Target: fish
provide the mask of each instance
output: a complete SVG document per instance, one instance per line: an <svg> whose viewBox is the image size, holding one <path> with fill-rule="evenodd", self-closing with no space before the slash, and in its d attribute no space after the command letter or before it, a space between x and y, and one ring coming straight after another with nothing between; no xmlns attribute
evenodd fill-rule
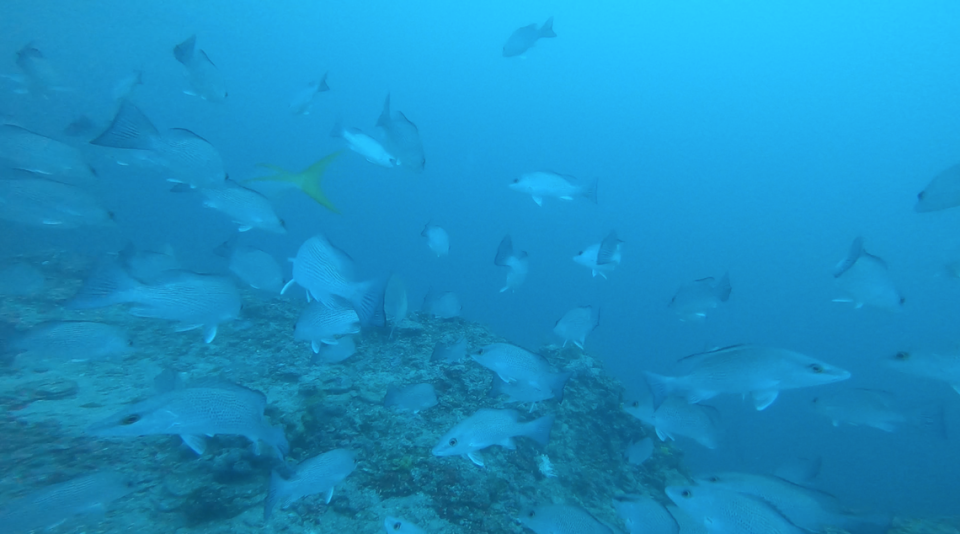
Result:
<svg viewBox="0 0 960 534"><path fill-rule="evenodd" d="M629 534L679 534L680 527L676 520L663 504L647 496L630 494L616 496L612 500L613 506L619 517L623 520Z"/></svg>
<svg viewBox="0 0 960 534"><path fill-rule="evenodd" d="M298 341L310 341L313 353L318 353L322 344L333 345L337 344L340 337L356 334L360 332L360 322L357 313L351 308L342 304L337 305L335 300L333 308L318 300L310 303L301 313L295 328L294 339Z"/></svg>
<svg viewBox="0 0 960 534"><path fill-rule="evenodd" d="M946 383L958 393L960 393L960 352L956 351L899 351L885 361L886 365L893 370L903 373Z"/></svg>
<svg viewBox="0 0 960 534"><path fill-rule="evenodd" d="M366 161L379 166L389 168L396 167L399 163L397 158L387 150L381 142L368 135L356 128L348 128L343 126L342 122L339 119L335 124L331 133L331 137L345 139L349 149L363 157Z"/></svg>
<svg viewBox="0 0 960 534"><path fill-rule="evenodd" d="M113 99L117 101L127 99L130 97L137 86L143 85L143 72L137 69L127 76L119 80L114 86L112 92Z"/></svg>
<svg viewBox="0 0 960 534"><path fill-rule="evenodd" d="M651 404L636 400L624 405L624 411L632 415L643 422L654 427L658 438L662 441L674 440L676 436L688 437L708 449L714 449L718 446L720 414L714 407L697 404L688 403L685 399L673 396L667 396L655 409Z"/></svg>
<svg viewBox="0 0 960 534"><path fill-rule="evenodd" d="M212 342L216 337L219 324L235 320L239 315L242 301L235 285L229 278L199 274L188 271L166 271L149 284L136 280L115 263L109 262L99 266L85 282L78 294L65 304L65 308L74 310L99 308L117 304L133 304L128 313L134 316L169 320L179 322L176 330L181 332L201 328L206 343Z"/></svg>
<svg viewBox="0 0 960 534"><path fill-rule="evenodd" d="M61 84L59 72L40 50L32 42L25 45L17 51L15 63L23 75L16 80L23 86L15 91L17 93L48 97L50 92L67 90L59 84Z"/></svg>
<svg viewBox="0 0 960 534"><path fill-rule="evenodd" d="M388 279L384 295L384 308L386 319L390 322L391 326L390 337L392 338L395 330L405 319L408 313L409 308L406 287L399 275L394 274Z"/></svg>
<svg viewBox="0 0 960 534"><path fill-rule="evenodd" d="M498 376L494 375L491 388L488 393L488 397L494 397L505 396L508 398L507 403L531 403L530 410L532 413L535 403L555 398L556 394L552 389L542 389L520 381L507 382L503 380Z"/></svg>
<svg viewBox="0 0 960 534"><path fill-rule="evenodd" d="M0 509L0 524L5 534L26 534L31 532L51 529L60 523L79 516L103 514L112 502L120 499L136 490L135 486L118 473L105 470L76 477L66 481L43 487L28 493L21 497L7 501Z"/></svg>
<svg viewBox="0 0 960 534"><path fill-rule="evenodd" d="M120 251L118 259L120 264L124 270L137 280L146 283L153 283L167 271L182 270L182 266L171 246L167 244L159 250L139 250L133 243L129 243Z"/></svg>
<svg viewBox="0 0 960 534"><path fill-rule="evenodd" d="M392 385L389 387L384 400L384 406L389 409L400 412L407 412L418 413L423 410L437 405L438 402L434 386L429 383L421 383L400 388Z"/></svg>
<svg viewBox="0 0 960 534"><path fill-rule="evenodd" d="M442 341L437 342L433 350L431 357L431 362L458 363L466 356L467 348L467 342L465 336L461 336L456 342L450 343Z"/></svg>
<svg viewBox="0 0 960 534"><path fill-rule="evenodd" d="M114 227L113 214L101 206L96 198L80 187L41 178L14 178L12 179L0 179L0 219L21 224L46 228L73 229L90 226L97 227Z"/></svg>
<svg viewBox="0 0 960 534"><path fill-rule="evenodd" d="M255 450L259 455L261 441L269 445L278 457L282 458L290 449L282 428L271 426L264 416L267 399L263 393L221 380L205 379L182 388L163 392L139 402L134 403L88 427L85 433L98 437L129 437L153 435L179 435L187 446L201 456L207 448L204 436L214 436L220 434L244 436L254 444Z"/></svg>
<svg viewBox="0 0 960 534"><path fill-rule="evenodd" d="M863 248L863 239L859 236L854 241L847 256L839 262L834 271L834 277L838 288L849 297L834 299L834 302L849 302L854 304L858 309L866 305L872 306L889 311L898 311L906 301L896 287L890 275L886 262L880 258L869 253Z"/></svg>
<svg viewBox="0 0 960 534"><path fill-rule="evenodd" d="M563 317L556 322L553 331L556 335L564 340L563 346L564 348L568 342L572 342L583 351L586 337L599 325L599 314L594 314L593 306L582 306L574 308L565 313Z"/></svg>
<svg viewBox="0 0 960 534"><path fill-rule="evenodd" d="M551 15L540 28L533 24L516 29L507 40L502 49L502 53L503 57L513 57L520 56L536 44L537 41L542 38L553 38L558 37L553 30L553 18Z"/></svg>
<svg viewBox="0 0 960 534"><path fill-rule="evenodd" d="M555 415L550 414L529 422L521 422L519 413L513 410L500 410L481 408L472 415L458 423L449 431L443 435L431 452L436 456L464 456L480 467L485 466L477 452L493 445L499 445L511 450L516 448L514 437L527 437L544 446L548 443Z"/></svg>
<svg viewBox="0 0 960 534"><path fill-rule="evenodd" d="M621 263L621 250L623 241L618 238L615 231L611 231L600 243L591 245L580 251L573 257L573 261L590 269L593 277L600 275L604 278L607 278L607 274L613 271Z"/></svg>
<svg viewBox="0 0 960 534"><path fill-rule="evenodd" d="M894 432L901 428L911 426L915 429L928 430L945 439L944 406L939 403L910 410L899 409L895 394L886 391L861 388L851 388L824 393L812 400L813 408L815 412L829 419L835 427L844 424L855 426L864 426L888 432Z"/></svg>
<svg viewBox="0 0 960 534"><path fill-rule="evenodd" d="M640 440L631 442L627 447L624 453L624 456L631 465L641 465L652 456L654 448L654 444L652 439L648 437Z"/></svg>
<svg viewBox="0 0 960 534"><path fill-rule="evenodd" d="M567 381L572 375L570 371L554 372L545 358L515 345L504 343L494 343L481 348L470 357L482 366L496 373L502 381L509 383L518 382L539 390L545 395L551 392L553 397L562 402L564 388Z"/></svg>
<svg viewBox="0 0 960 534"><path fill-rule="evenodd" d="M301 191L316 202L330 211L339 214L339 210L327 197L322 188L322 180L327 169L334 160L341 155L343 151L336 151L324 157L298 173L285 170L276 166L262 163L257 166L275 171L276 175L252 178L242 183L259 182L265 181L286 184Z"/></svg>
<svg viewBox="0 0 960 534"><path fill-rule="evenodd" d="M119 327L103 323L84 321L49 321L32 327L16 338L10 346L19 353L19 357L34 360L48 359L59 360L79 360L100 359L123 356L131 353L131 342L126 332Z"/></svg>
<svg viewBox="0 0 960 534"><path fill-rule="evenodd" d="M431 290L425 297L421 310L437 318L448 319L461 316L462 307L459 297L453 292L435 292Z"/></svg>
<svg viewBox="0 0 960 534"><path fill-rule="evenodd" d="M702 278L681 286L670 302L669 307L680 317L681 321L694 322L699 322L705 319L708 311L715 309L728 300L732 289L728 274L724 274L719 281L712 277Z"/></svg>
<svg viewBox="0 0 960 534"><path fill-rule="evenodd" d="M745 344L726 347L685 357L680 361L693 367L690 373L676 377L661 376L647 371L644 375L654 397L654 406L658 406L669 394L684 397L692 404L707 400L723 393L744 395L751 394L755 408L759 411L768 408L783 390L824 385L845 380L850 377L850 372L817 359L795 352L784 349Z"/></svg>
<svg viewBox="0 0 960 534"><path fill-rule="evenodd" d="M293 275L281 291L281 295L295 282L307 291L308 297L322 302L332 308L343 307L337 300L342 298L352 306L363 326L383 326L385 322L384 301L384 286L374 280L359 282L353 280L354 263L352 259L344 252L333 245L321 234L317 234L304 242L298 250L296 257L291 260L293 264Z"/></svg>
<svg viewBox="0 0 960 534"><path fill-rule="evenodd" d="M314 101L318 94L331 90L326 81L329 73L324 73L320 79L311 82L294 96L289 105L289 109L292 114L299 115L309 115Z"/></svg>
<svg viewBox="0 0 960 534"><path fill-rule="evenodd" d="M254 229L258 229L273 233L286 234L285 222L278 216L269 200L259 192L240 186L228 180L221 185L214 187L206 187L195 189L204 197L203 206L216 210L228 216L238 227L238 231L244 232ZM173 188L173 192L187 192L193 189L186 184L178 184L178 187Z"/></svg>
<svg viewBox="0 0 960 534"><path fill-rule="evenodd" d="M178 128L169 129L162 135L141 110L124 98L120 103L117 113L106 130L96 138L89 142L94 145L122 149L145 151L162 166L167 175L166 179L171 182L187 184L195 188L206 188L223 186L227 177L221 156L214 146L206 140L189 130Z"/></svg>
<svg viewBox="0 0 960 534"><path fill-rule="evenodd" d="M735 492L704 486L668 486L664 489L668 497L682 510L698 522L708 525L708 532L731 534L802 534L806 532L792 523L775 508L762 500Z"/></svg>
<svg viewBox="0 0 960 534"><path fill-rule="evenodd" d="M445 229L432 223L427 223L421 233L421 236L426 238L428 246L433 253L440 257L445 256L449 254L449 236Z"/></svg>
<svg viewBox="0 0 960 534"><path fill-rule="evenodd" d="M614 534L613 530L599 521L591 514L579 506L564 504L551 504L538 506L524 510L517 520L526 528L531 530L536 534Z"/></svg>
<svg viewBox="0 0 960 534"><path fill-rule="evenodd" d="M519 252L514 251L511 237L508 235L501 240L493 263L498 266L504 266L509 268L505 285L500 291L502 293L508 290L513 290L522 285L526 278L528 272L529 264L527 252L523 251Z"/></svg>
<svg viewBox="0 0 960 534"><path fill-rule="evenodd" d="M18 169L43 176L53 177L59 182L66 182L76 185L86 185L95 179L96 173L86 161L81 151L77 148L13 124L0 124L0 160L5 160L11 168Z"/></svg>
<svg viewBox="0 0 960 534"><path fill-rule="evenodd" d="M384 521L384 531L388 534L426 534L426 531L404 519L391 516L387 516Z"/></svg>
<svg viewBox="0 0 960 534"><path fill-rule="evenodd" d="M914 207L915 212L924 213L949 209L960 205L960 163L946 169L934 176L927 186L917 196L918 200Z"/></svg>
<svg viewBox="0 0 960 534"><path fill-rule="evenodd" d="M855 532L886 532L885 526L889 526L889 518L882 515L852 514L845 513L841 504L833 495L794 484L774 476L732 472L702 474L695 477L698 487L709 492L726 492L730 494L748 496L756 502L765 504L777 511L778 515L805 532L821 532L830 527L839 528Z"/></svg>
<svg viewBox="0 0 960 534"><path fill-rule="evenodd" d="M548 171L541 171L521 175L509 184L509 188L520 193L530 195L537 206L542 206L544 198L556 198L562 200L572 200L578 196L597 204L597 180L584 184L578 184L577 178Z"/></svg>
<svg viewBox="0 0 960 534"><path fill-rule="evenodd" d="M174 47L173 52L175 59L183 65L191 88L183 92L192 96L196 96L211 102L221 102L225 100L228 94L225 81L219 70L209 58L204 50L196 48L196 35L192 35Z"/></svg>
<svg viewBox="0 0 960 534"><path fill-rule="evenodd" d="M331 345L321 344L318 351L314 355L311 360L311 364L325 364L338 363L344 361L357 352L354 336L350 335L339 338L337 344Z"/></svg>
<svg viewBox="0 0 960 534"><path fill-rule="evenodd" d="M346 449L335 449L307 459L296 466L292 477L285 479L276 471L272 472L265 504L264 519L269 521L273 509L278 505L284 509L294 502L304 497L317 494L326 494L325 501L328 505L332 499L335 486L341 482L357 468L356 453Z"/></svg>
<svg viewBox="0 0 960 534"><path fill-rule="evenodd" d="M384 148L387 152L396 157L396 165L411 169L416 172L421 172L425 165L424 151L417 126L413 123L401 112L397 111L391 113L389 93L386 97L383 109L377 121L376 126L381 128L385 132Z"/></svg>
<svg viewBox="0 0 960 534"><path fill-rule="evenodd" d="M28 263L18 262L0 268L0 295L5 296L31 296L42 292L46 284L46 279L41 271Z"/></svg>
<svg viewBox="0 0 960 534"><path fill-rule="evenodd" d="M243 282L254 289L265 291L272 294L279 294L284 284L284 280L282 268L273 256L257 248L244 245L236 245L234 237L218 247L215 252L228 259L228 270Z"/></svg>

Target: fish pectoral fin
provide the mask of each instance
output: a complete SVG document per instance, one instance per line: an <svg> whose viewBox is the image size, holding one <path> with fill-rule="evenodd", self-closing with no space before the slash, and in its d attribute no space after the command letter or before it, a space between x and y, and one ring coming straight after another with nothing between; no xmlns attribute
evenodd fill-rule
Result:
<svg viewBox="0 0 960 534"><path fill-rule="evenodd" d="M207 445L205 438L203 436L195 435L180 435L184 443L198 455L203 455Z"/></svg>
<svg viewBox="0 0 960 534"><path fill-rule="evenodd" d="M291 278L290 280L286 282L281 290L280 294L283 295L295 282L295 280Z"/></svg>
<svg viewBox="0 0 960 534"><path fill-rule="evenodd" d="M573 197L569 196L560 196L562 197L558 197L562 200L572 201L573 199Z"/></svg>
<svg viewBox="0 0 960 534"><path fill-rule="evenodd" d="M576 345L576 346L582 350L584 349L582 341L576 341L576 340L572 342Z"/></svg>
<svg viewBox="0 0 960 534"><path fill-rule="evenodd" d="M251 226L247 225L242 225L238 227L238 231L241 232L246 232L251 230L252 228Z"/></svg>
<svg viewBox="0 0 960 534"><path fill-rule="evenodd" d="M664 442L668 441L673 440L673 437L669 434L663 431L659 428L655 428L655 431L657 436L660 440Z"/></svg>
<svg viewBox="0 0 960 534"><path fill-rule="evenodd" d="M314 353L318 355L320 348L319 343L315 340L311 342L311 347Z"/></svg>
<svg viewBox="0 0 960 534"><path fill-rule="evenodd" d="M516 381L513 378L507 377L499 373L497 373L499 378L504 382L507 383L512 383Z"/></svg>
<svg viewBox="0 0 960 534"><path fill-rule="evenodd" d="M194 330L202 327L204 325L198 324L179 324L174 329L175 332L184 332Z"/></svg>
<svg viewBox="0 0 960 534"><path fill-rule="evenodd" d="M753 391L752 394L756 410L761 411L765 409L775 401L779 394L779 390L774 389L772 390L767 390Z"/></svg>
<svg viewBox="0 0 960 534"><path fill-rule="evenodd" d="M516 449L516 445L513 439L511 438L506 438L500 442L498 444L505 448L510 450L514 450Z"/></svg>
<svg viewBox="0 0 960 534"><path fill-rule="evenodd" d="M326 496L325 503L328 504L330 503L333 497L334 492L334 488L332 486L328 491Z"/></svg>
<svg viewBox="0 0 960 534"><path fill-rule="evenodd" d="M215 323L214 325L205 325L203 328L203 335L205 343L211 343L217 336L218 327Z"/></svg>
<svg viewBox="0 0 960 534"><path fill-rule="evenodd" d="M533 201L537 204L537 205L542 207L543 200L542 197L534 196L532 196Z"/></svg>
<svg viewBox="0 0 960 534"><path fill-rule="evenodd" d="M594 269L590 272L592 272L592 277L596 277L598 273L599 272L595 269Z"/></svg>
<svg viewBox="0 0 960 534"><path fill-rule="evenodd" d="M480 467L484 467L484 463L482 459L477 452L471 452L464 454L468 459L476 465Z"/></svg>

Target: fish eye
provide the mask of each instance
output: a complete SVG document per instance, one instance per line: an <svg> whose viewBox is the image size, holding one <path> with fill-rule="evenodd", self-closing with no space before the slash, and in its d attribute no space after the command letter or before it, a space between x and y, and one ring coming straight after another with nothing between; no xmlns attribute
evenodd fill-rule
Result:
<svg viewBox="0 0 960 534"><path fill-rule="evenodd" d="M719 482L720 478L716 476L712 476L707 479L711 482Z"/></svg>
<svg viewBox="0 0 960 534"><path fill-rule="evenodd" d="M402 527L402 523L401 522L397 522L393 524L393 530L398 531Z"/></svg>
<svg viewBox="0 0 960 534"><path fill-rule="evenodd" d="M456 446L458 442L456 438L451 438L449 441L449 445L452 446Z"/></svg>
<svg viewBox="0 0 960 534"><path fill-rule="evenodd" d="M482 347L481 349L479 349L477 354L479 355L483 354L484 350Z"/></svg>
<svg viewBox="0 0 960 534"><path fill-rule="evenodd" d="M534 510L532 510L527 513L528 517L531 518L535 517L536 513Z"/></svg>
<svg viewBox="0 0 960 534"><path fill-rule="evenodd" d="M519 178L514 178L512 182L513 183L517 183L519 182Z"/></svg>
<svg viewBox="0 0 960 534"><path fill-rule="evenodd" d="M633 407L639 407L639 401L634 401L632 404Z"/></svg>
<svg viewBox="0 0 960 534"><path fill-rule="evenodd" d="M583 251L582 250L578 252L577 255L579 256L583 254Z"/></svg>
<svg viewBox="0 0 960 534"><path fill-rule="evenodd" d="M819 374L823 372L824 371L823 367L819 364L811 364L809 367L813 372Z"/></svg>
<svg viewBox="0 0 960 534"><path fill-rule="evenodd" d="M909 353L904 351L900 351L895 355L895 359L903 361L909 359L910 355Z"/></svg>
<svg viewBox="0 0 960 534"><path fill-rule="evenodd" d="M692 495L692 493L688 490L683 490L681 494L682 497L687 498L691 497Z"/></svg>
<svg viewBox="0 0 960 534"><path fill-rule="evenodd" d="M139 414L132 414L125 417L121 420L121 425L130 425L138 422L141 418Z"/></svg>
<svg viewBox="0 0 960 534"><path fill-rule="evenodd" d="M919 200L923 200L926 192L922 191L917 195L918 199Z"/></svg>

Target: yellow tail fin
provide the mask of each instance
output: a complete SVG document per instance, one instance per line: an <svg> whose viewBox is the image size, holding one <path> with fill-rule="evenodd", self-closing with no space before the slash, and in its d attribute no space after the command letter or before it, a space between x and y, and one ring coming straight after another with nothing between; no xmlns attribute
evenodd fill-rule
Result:
<svg viewBox="0 0 960 534"><path fill-rule="evenodd" d="M317 202L331 211L339 214L340 212L325 195L321 185L323 175L330 163L338 157L344 151L337 151L326 156L299 173L290 172L276 166L265 164L258 164L258 166L270 169L278 173L277 175L249 179L244 182L259 181L276 181L292 183Z"/></svg>

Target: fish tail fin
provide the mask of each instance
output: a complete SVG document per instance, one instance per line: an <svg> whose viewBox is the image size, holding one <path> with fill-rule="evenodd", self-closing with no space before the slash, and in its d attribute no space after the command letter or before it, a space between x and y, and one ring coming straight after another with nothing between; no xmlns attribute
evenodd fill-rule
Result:
<svg viewBox="0 0 960 534"><path fill-rule="evenodd" d="M540 418L525 424L523 431L523 435L532 439L541 445L546 446L549 440L555 417L555 414L549 414Z"/></svg>
<svg viewBox="0 0 960 534"><path fill-rule="evenodd" d="M113 120L106 130L98 137L89 142L94 145L116 148L146 150L152 150L154 141L159 137L159 132L149 119L145 116L141 110L124 98Z"/></svg>
<svg viewBox="0 0 960 534"><path fill-rule="evenodd" d="M617 237L616 232L612 230L602 241L599 248L597 258L597 265L602 265L612 263L622 241Z"/></svg>
<svg viewBox="0 0 960 534"><path fill-rule="evenodd" d="M142 286L116 263L111 262L99 266L85 282L79 292L70 300L64 304L65 308L74 310L99 308L130 301L130 292Z"/></svg>
<svg viewBox="0 0 960 534"><path fill-rule="evenodd" d="M325 72L320 80L318 84L317 92L323 92L331 90L327 83L328 72Z"/></svg>
<svg viewBox="0 0 960 534"><path fill-rule="evenodd" d="M498 246L494 262L495 265L500 266L508 266L507 262L513 255L512 238L507 234L502 240Z"/></svg>
<svg viewBox="0 0 960 534"><path fill-rule="evenodd" d="M566 383L573 374L571 371L564 371L557 374L551 381L551 389L554 393L554 397L558 403L561 403L563 399L563 395Z"/></svg>
<svg viewBox="0 0 960 534"><path fill-rule="evenodd" d="M389 407L395 405L397 402L397 397L399 394L399 388L391 384L388 388L384 398L384 406Z"/></svg>
<svg viewBox="0 0 960 534"><path fill-rule="evenodd" d="M191 60L195 51L196 35L192 35L182 42L174 47L173 53L178 62L185 64Z"/></svg>
<svg viewBox="0 0 960 534"><path fill-rule="evenodd" d="M264 509L264 520L269 520L273 510L279 502L285 499L288 488L288 482L279 475L276 471L272 471L269 484L268 494L265 500Z"/></svg>
<svg viewBox="0 0 960 534"><path fill-rule="evenodd" d="M652 395L654 408L658 408L666 397L674 393L676 389L676 378L656 374L649 372L644 372L644 376Z"/></svg>
<svg viewBox="0 0 960 534"><path fill-rule="evenodd" d="M846 257L838 263L834 270L833 274L835 278L838 278L854 265L864 252L863 249L863 240L862 236L858 236L853 241Z"/></svg>
<svg viewBox="0 0 960 534"><path fill-rule="evenodd" d="M726 302L729 298L732 288L729 277L729 273L725 273L718 283L717 288L717 295L721 302Z"/></svg>
<svg viewBox="0 0 960 534"><path fill-rule="evenodd" d="M545 22L539 31L540 38L554 38L558 36L553 29L553 22L554 18L551 15Z"/></svg>
<svg viewBox="0 0 960 534"><path fill-rule="evenodd" d="M270 445L274 450L278 458L283 459L289 451L289 444L282 427L271 426L265 422L261 440Z"/></svg>
<svg viewBox="0 0 960 534"><path fill-rule="evenodd" d="M278 174L272 176L253 178L244 182L263 181L288 182L296 186L307 195L318 203L335 213L341 213L327 197L322 188L322 178L329 164L343 152L338 151L328 155L315 163L300 173L289 172L277 166L261 163L256 165L274 171Z"/></svg>
<svg viewBox="0 0 960 534"><path fill-rule="evenodd" d="M594 178L589 184L585 186L581 194L585 198L596 204L598 203L597 196L598 178Z"/></svg>
<svg viewBox="0 0 960 534"><path fill-rule="evenodd" d="M349 299L355 310L362 326L384 326L385 322L384 297L385 287L383 283L374 280L357 284L355 293L353 298Z"/></svg>

